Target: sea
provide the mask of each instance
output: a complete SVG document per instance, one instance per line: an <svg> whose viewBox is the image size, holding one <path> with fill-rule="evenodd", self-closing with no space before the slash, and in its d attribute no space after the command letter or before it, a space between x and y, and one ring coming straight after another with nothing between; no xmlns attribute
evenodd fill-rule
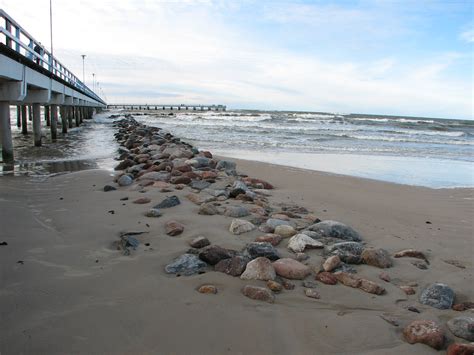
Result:
<svg viewBox="0 0 474 355"><path fill-rule="evenodd" d="M16 109L12 108L12 126L16 161L13 173L46 174L93 168L103 168L112 170L117 146L113 138L114 130L110 116L131 113L135 119L145 124L162 128L203 150L209 150L215 155L264 162L298 168L307 169L403 184L437 188L474 187L474 121L466 120L330 113L235 110L222 112L210 111L129 111L117 110L99 113L81 127L72 129L66 137L61 137L56 143L50 143L46 127L43 148L32 148L32 136L23 137L16 126Z"/></svg>

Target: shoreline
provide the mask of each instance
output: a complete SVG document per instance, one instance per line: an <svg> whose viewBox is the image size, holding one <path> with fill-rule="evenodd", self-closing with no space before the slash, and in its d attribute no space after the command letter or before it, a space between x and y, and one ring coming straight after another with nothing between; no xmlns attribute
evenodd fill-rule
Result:
<svg viewBox="0 0 474 355"><path fill-rule="evenodd" d="M206 268L206 273L178 277L165 273L165 266L189 249L189 242L199 235L207 236L211 244L238 251L264 233L257 230L237 235L228 232L233 217L197 214L200 207L185 197L192 191L188 186L153 187L136 181L131 185L104 193L103 186L111 184L117 173L106 170L86 170L39 179L23 176L0 176L0 223L4 227L2 240L9 244L0 248L0 312L4 317L5 331L0 336L0 351L7 353L89 353L240 354L330 354L334 353L393 354L435 354L435 350L423 344L410 345L402 338L402 329L414 319L431 319L443 324L450 318L473 313L437 309L418 302L421 291L432 282L444 282L456 291L456 302L472 301L472 217L474 210L472 201L473 189L436 189L417 187L243 160L231 159L237 163L237 171L270 182L276 188L267 191L268 207L276 214L284 204L307 208L314 217L343 222L359 232L365 246L384 248L392 255L402 249L413 248L424 252L430 261L426 269L420 269L412 258L393 259L393 268L383 269L363 264L352 265L359 275L386 288L386 295L372 295L341 284L332 286L317 282L318 300L305 297L302 281L290 280L296 288L275 294L275 302L271 304L246 298L240 291L245 284L265 287L265 281L245 280ZM139 246L127 256L112 246L124 231L147 232L138 236ZM162 217L152 218L143 215L155 204L172 195L178 196L182 204L162 211ZM317 270L326 257L321 249L305 250L309 258L303 262ZM175 236L166 235L165 223L174 219L185 226L182 234ZM254 203L231 198L219 201L221 207L229 206L258 207ZM195 290L203 284L214 284L219 292L215 295L201 294ZM283 240L277 248L282 257L296 258L286 247L287 240ZM415 290L415 295L406 295L399 287L410 284ZM445 330L448 342L466 342ZM381 272L389 273L391 282L378 279ZM150 202L142 204L131 203L139 198L149 198ZM409 305L415 305L420 314L406 310ZM223 173L212 186L226 179ZM400 326L395 326L384 319L394 319ZM305 280L315 282L313 274ZM291 220L300 224L303 218ZM257 218L253 214L242 219Z"/></svg>

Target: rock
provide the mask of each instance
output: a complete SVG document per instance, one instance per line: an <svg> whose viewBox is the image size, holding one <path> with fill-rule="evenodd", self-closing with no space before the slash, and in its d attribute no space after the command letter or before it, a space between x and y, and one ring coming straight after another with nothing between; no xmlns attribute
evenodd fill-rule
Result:
<svg viewBox="0 0 474 355"><path fill-rule="evenodd" d="M338 272L334 274L333 274L339 282L340 282L346 286L352 287L355 288L359 288L361 284L361 280L360 278L345 272Z"/></svg>
<svg viewBox="0 0 474 355"><path fill-rule="evenodd" d="M147 217L158 217L162 216L162 214L159 210L155 208L152 208L146 212L145 215Z"/></svg>
<svg viewBox="0 0 474 355"><path fill-rule="evenodd" d="M287 258L283 258L274 262L273 265L277 274L278 275L284 277L288 279L299 279L301 280L308 276L311 272L309 267L293 259Z"/></svg>
<svg viewBox="0 0 474 355"><path fill-rule="evenodd" d="M198 195L199 194L194 194L192 193L185 196L186 198L192 202L197 205L200 205L204 203L208 203L216 200L216 198L207 194L203 194L202 192Z"/></svg>
<svg viewBox="0 0 474 355"><path fill-rule="evenodd" d="M414 260L416 261L411 261L411 264L422 270L427 270L428 268L428 264L426 262L419 260Z"/></svg>
<svg viewBox="0 0 474 355"><path fill-rule="evenodd" d="M301 262L306 260L310 258L307 254L303 253L296 253L295 258L296 260Z"/></svg>
<svg viewBox="0 0 474 355"><path fill-rule="evenodd" d="M329 285L333 285L337 284L338 281L336 277L332 273L324 271L317 274L315 279L325 284Z"/></svg>
<svg viewBox="0 0 474 355"><path fill-rule="evenodd" d="M201 175L201 178L204 180L215 180L218 176L216 172L212 171L203 171Z"/></svg>
<svg viewBox="0 0 474 355"><path fill-rule="evenodd" d="M361 281L359 288L360 289L368 293L379 295L381 295L385 293L385 289L374 282L369 280L364 279L360 279Z"/></svg>
<svg viewBox="0 0 474 355"><path fill-rule="evenodd" d="M302 284L303 287L308 288L317 288L318 284L316 282L310 281L303 281Z"/></svg>
<svg viewBox="0 0 474 355"><path fill-rule="evenodd" d="M334 255L329 257L324 261L324 262L322 266L325 272L330 272L332 271L340 265L341 261L339 256L338 255Z"/></svg>
<svg viewBox="0 0 474 355"><path fill-rule="evenodd" d="M134 204L144 204L152 202L150 201L152 200L146 197L141 197L143 198L139 198L133 201Z"/></svg>
<svg viewBox="0 0 474 355"><path fill-rule="evenodd" d="M357 242L363 240L360 236L355 230L348 226L342 223L335 221L330 220L326 220L312 225L307 229L319 233L323 237L327 237L346 240L347 241L355 241Z"/></svg>
<svg viewBox="0 0 474 355"><path fill-rule="evenodd" d="M172 236L176 236L180 234L184 231L184 225L176 221L172 220L167 222L166 222L165 226L166 234Z"/></svg>
<svg viewBox="0 0 474 355"><path fill-rule="evenodd" d="M290 220L288 216L289 215L279 213L275 213L271 215L271 218L283 220L288 221Z"/></svg>
<svg viewBox="0 0 474 355"><path fill-rule="evenodd" d="M288 238L293 236L297 233L295 229L291 226L287 225L277 225L274 230L274 234L277 234L284 238Z"/></svg>
<svg viewBox="0 0 474 355"><path fill-rule="evenodd" d="M450 309L454 301L455 294L453 290L448 286L444 284L440 283L436 283L429 286L422 291L419 299L420 303L434 307L440 309Z"/></svg>
<svg viewBox="0 0 474 355"><path fill-rule="evenodd" d="M412 312L417 313L421 313L419 309L414 306L407 306L406 309Z"/></svg>
<svg viewBox="0 0 474 355"><path fill-rule="evenodd" d="M106 192L117 190L114 186L109 185L105 185L103 189L105 193Z"/></svg>
<svg viewBox="0 0 474 355"><path fill-rule="evenodd" d="M474 355L474 343L466 344L458 343L454 343L449 346L447 350L447 355Z"/></svg>
<svg viewBox="0 0 474 355"><path fill-rule="evenodd" d="M214 215L219 214L219 211L217 207L211 203L205 203L201 204L199 209L198 214L203 215Z"/></svg>
<svg viewBox="0 0 474 355"><path fill-rule="evenodd" d="M268 288L275 293L278 293L282 291L283 290L283 286L279 283L273 280L268 280L266 285L267 285Z"/></svg>
<svg viewBox="0 0 474 355"><path fill-rule="evenodd" d="M224 259L232 258L232 254L229 250L216 245L212 245L204 248L199 254L199 258L207 263L211 265L215 265L220 261Z"/></svg>
<svg viewBox="0 0 474 355"><path fill-rule="evenodd" d="M341 262L341 263L337 268L332 271L333 273L338 272L345 272L353 274L356 274L357 272L357 270L351 265Z"/></svg>
<svg viewBox="0 0 474 355"><path fill-rule="evenodd" d="M418 343L422 343L427 345L437 350L441 350L444 345L445 339L443 331L440 326L433 321L429 320L417 320L412 322L403 329L403 334L408 343L413 344Z"/></svg>
<svg viewBox="0 0 474 355"><path fill-rule="evenodd" d="M133 178L128 175L122 175L117 181L117 183L121 186L128 186L132 184L133 182Z"/></svg>
<svg viewBox="0 0 474 355"><path fill-rule="evenodd" d="M193 180L190 185L193 189L200 190L206 189L207 188L211 185L210 182L201 180Z"/></svg>
<svg viewBox="0 0 474 355"><path fill-rule="evenodd" d="M320 242L315 240L304 234L297 234L289 239L288 246L287 244L288 249L296 253L298 252L302 252L306 249L322 248L325 246Z"/></svg>
<svg viewBox="0 0 474 355"><path fill-rule="evenodd" d="M248 209L246 207L242 206L227 206L225 210L224 215L230 217L238 218L248 216L250 213Z"/></svg>
<svg viewBox="0 0 474 355"><path fill-rule="evenodd" d="M399 286L400 289L407 295L413 295L417 292L416 291L413 287L409 286Z"/></svg>
<svg viewBox="0 0 474 355"><path fill-rule="evenodd" d="M418 258L423 260L427 262L429 265L429 262L423 252L412 249L405 249L407 250L403 250L396 253L394 255L395 258L408 257Z"/></svg>
<svg viewBox="0 0 474 355"><path fill-rule="evenodd" d="M169 183L161 181L155 181L152 186L157 188L162 189L170 188L172 186Z"/></svg>
<svg viewBox="0 0 474 355"><path fill-rule="evenodd" d="M122 161L116 166L115 166L114 170L124 170L134 165L135 164L133 160L127 159L126 159Z"/></svg>
<svg viewBox="0 0 474 355"><path fill-rule="evenodd" d="M265 234L267 235L260 236L255 239L255 242L267 242L273 245L274 246L276 246L281 242L282 238L280 235L272 234Z"/></svg>
<svg viewBox="0 0 474 355"><path fill-rule="evenodd" d="M269 243L263 242L251 242L246 245L245 254L247 256L251 259L254 259L260 257L265 257L271 260L276 260L280 258L278 251Z"/></svg>
<svg viewBox="0 0 474 355"><path fill-rule="evenodd" d="M249 232L255 229L255 225L245 220L239 219L233 219L229 228L229 230L232 234L239 235L243 233Z"/></svg>
<svg viewBox="0 0 474 355"><path fill-rule="evenodd" d="M205 237L203 236L199 236L190 241L189 243L191 247L199 249L207 246L210 245L210 241Z"/></svg>
<svg viewBox="0 0 474 355"><path fill-rule="evenodd" d="M253 187L259 189L271 189L275 188L269 183L263 180L254 178L246 177L248 178L244 178L243 180L245 184Z"/></svg>
<svg viewBox="0 0 474 355"><path fill-rule="evenodd" d="M474 317L466 316L462 316L453 318L446 323L450 331L457 337L462 338L469 341L474 341Z"/></svg>
<svg viewBox="0 0 474 355"><path fill-rule="evenodd" d="M267 220L266 225L274 229L273 230L278 226L284 225L291 226L291 222L289 221L282 220L271 218Z"/></svg>
<svg viewBox="0 0 474 355"><path fill-rule="evenodd" d="M177 184L182 184L187 185L191 183L191 178L187 176L178 176L171 179L171 183L176 185Z"/></svg>
<svg viewBox="0 0 474 355"><path fill-rule="evenodd" d="M167 182L170 180L171 176L171 174L167 172L149 172L142 175L137 179L141 180L145 180L162 181Z"/></svg>
<svg viewBox="0 0 474 355"><path fill-rule="evenodd" d="M235 170L236 167L236 163L231 161L226 160L222 160L217 163L216 168L218 170Z"/></svg>
<svg viewBox="0 0 474 355"><path fill-rule="evenodd" d="M248 259L242 256L234 256L234 257L222 260L218 262L215 266L215 271L222 272L229 275L236 277L241 275L244 271L247 265Z"/></svg>
<svg viewBox="0 0 474 355"><path fill-rule="evenodd" d="M361 255L365 247L361 243L355 242L340 242L327 247L327 252L330 254L339 256L341 261L346 263L359 264L361 261Z"/></svg>
<svg viewBox="0 0 474 355"><path fill-rule="evenodd" d="M163 208L170 208L176 206L180 204L180 201L178 197L174 195L169 197L168 197L155 206L153 207L158 209Z"/></svg>
<svg viewBox="0 0 474 355"><path fill-rule="evenodd" d="M457 303L459 304L454 304L452 307L453 310L458 311L465 311L470 309L474 309L474 302L472 302L466 301L468 302Z"/></svg>
<svg viewBox="0 0 474 355"><path fill-rule="evenodd" d="M182 274L187 276L190 275L202 272L207 268L207 264L199 259L196 255L188 254L183 254L175 259L172 263L166 265L165 269L166 273L178 274Z"/></svg>
<svg viewBox="0 0 474 355"><path fill-rule="evenodd" d="M273 234L274 230L274 228L270 226L269 227L266 223L261 225L260 225L258 229L262 232L265 233L269 234Z"/></svg>
<svg viewBox="0 0 474 355"><path fill-rule="evenodd" d="M244 273L239 277L244 280L249 280L251 279L267 281L270 280L274 280L276 276L275 271L270 260L264 257L259 257L247 263Z"/></svg>
<svg viewBox="0 0 474 355"><path fill-rule="evenodd" d="M319 299L320 299L320 294L314 289L310 288L306 288L304 291L305 295L310 298Z"/></svg>
<svg viewBox="0 0 474 355"><path fill-rule="evenodd" d="M242 288L242 291L243 295L249 298L256 300L264 301L270 303L274 303L274 298L275 298L273 294L270 290L266 288L249 285L247 285Z"/></svg>
<svg viewBox="0 0 474 355"><path fill-rule="evenodd" d="M384 281L386 282L390 282L391 280L390 276L386 273L385 272L381 272L379 275L379 278Z"/></svg>
<svg viewBox="0 0 474 355"><path fill-rule="evenodd" d="M369 248L371 249L366 249L362 251L361 258L362 262L369 265L381 268L388 268L393 266L393 263L391 259L390 255L386 250L382 249L377 249Z"/></svg>
<svg viewBox="0 0 474 355"><path fill-rule="evenodd" d="M216 286L212 285L202 285L196 290L199 292L205 294L217 294L218 291Z"/></svg>

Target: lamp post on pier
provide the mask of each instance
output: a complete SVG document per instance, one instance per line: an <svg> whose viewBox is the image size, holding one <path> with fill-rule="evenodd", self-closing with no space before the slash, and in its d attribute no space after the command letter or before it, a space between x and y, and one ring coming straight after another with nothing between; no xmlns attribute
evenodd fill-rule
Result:
<svg viewBox="0 0 474 355"><path fill-rule="evenodd" d="M86 55L84 54L82 54L81 57L82 57L83 65L83 83L85 86L85 59Z"/></svg>

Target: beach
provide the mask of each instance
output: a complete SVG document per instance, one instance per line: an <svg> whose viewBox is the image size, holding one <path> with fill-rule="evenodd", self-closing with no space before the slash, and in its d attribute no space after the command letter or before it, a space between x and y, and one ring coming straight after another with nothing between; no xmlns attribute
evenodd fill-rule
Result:
<svg viewBox="0 0 474 355"><path fill-rule="evenodd" d="M436 282L445 283L455 291L455 303L473 301L472 275L473 231L473 188L438 189L410 186L236 159L228 159L237 162L237 173L270 182L276 189L266 190L268 203L276 214L282 203L305 208L320 220L335 220L350 226L360 234L365 247L383 248L391 255L405 249L422 251L428 259L425 270L418 267L415 258L393 258L393 267L384 269L364 264L354 265L358 276L375 282L386 290L381 296L340 284L330 286L317 281L318 299L306 297L301 280L290 280L296 287L276 293L273 304L244 297L241 290L245 285L266 286L266 281L240 279L207 267L204 273L187 276L165 273L165 266L190 249L189 242L197 236L206 236L211 244L239 251L264 233L257 229L238 235L229 232L232 216L198 214L200 207L185 197L191 192L190 186L170 187L139 186L135 180L132 185L120 187L113 182L115 173L108 170L88 170L52 176L2 176L0 182L0 223L2 227L0 268L1 275L0 312L1 316L0 353L60 354L64 353L109 354L159 353L164 354L402 354L431 354L437 351L427 345L406 343L402 329L414 319L434 320L442 326L447 339L446 344L467 342L453 335L446 327L447 320L462 315L472 315L472 311L441 310L421 303L417 299L425 287ZM325 257L321 248L304 251L309 258L303 261L312 271L305 281L313 280ZM127 255L113 244L126 232L146 232L135 236L140 244ZM161 210L162 217L152 218L143 216L151 207L174 194L182 202L177 206ZM174 219L185 227L178 236L166 235L165 223ZM222 199L221 206L232 205L256 207L250 200ZM276 247L282 258L294 258L295 254L287 249L287 239ZM196 291L199 286L211 284L217 288L217 294L203 294ZM399 286L411 286L417 293L408 296ZM150 203L138 204L131 202L143 197L150 198ZM390 276L389 282L379 279L382 271ZM114 185L116 190L104 192L104 185ZM413 305L420 313L407 310Z"/></svg>

